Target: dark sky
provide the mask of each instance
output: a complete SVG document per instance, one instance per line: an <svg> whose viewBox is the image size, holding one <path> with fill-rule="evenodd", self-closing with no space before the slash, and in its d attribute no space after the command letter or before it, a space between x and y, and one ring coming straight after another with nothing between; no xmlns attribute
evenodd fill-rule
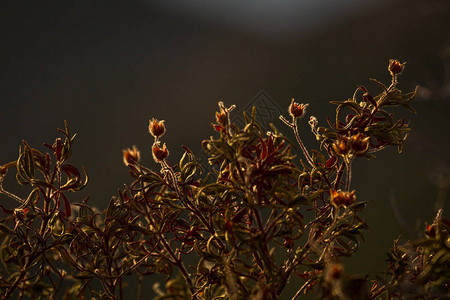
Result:
<svg viewBox="0 0 450 300"><path fill-rule="evenodd" d="M268 1L254 2L225 1L216 5L190 1L175 1L168 5L154 1L5 1L0 2L0 76L1 142L0 156L3 163L16 159L18 146L23 138L43 152L42 142L52 143L57 135L56 129L67 119L71 130L79 134L75 143L72 163L87 168L92 181L82 194L91 196L91 203L103 209L113 194L131 179L122 161L121 150L134 144L140 149L145 164L157 168L151 159L150 148L152 141L147 129L149 118L166 119L167 131L165 139L171 152L170 161L176 164L181 154L181 143L199 153L201 141L214 133L211 127L218 101L237 105L239 113L262 89L281 107L286 108L291 98L310 103L308 113L315 114L323 125L325 115L334 109L327 101L345 99L351 96L356 85L365 84L377 91L369 82L370 76L388 82L387 63L389 57L407 61L407 69L400 79L402 90L412 90L418 83L422 88L416 104L417 116L404 114L410 120L413 131L401 157L390 150L380 155L378 160L360 163L356 165L354 187L358 189L358 198L371 201L368 207L367 219L372 229L368 236L377 240L363 244L361 261L376 251L386 251L398 233L408 237L408 229L400 225L406 222L412 228L431 218L439 188L436 180L442 180L441 193L447 190L449 162L448 123L450 92L450 39L449 28L450 6L448 1L363 1L304 1L285 1L275 6ZM374 264L353 268L361 272L377 272L385 254L376 254ZM397 200L397 216L390 202L393 194ZM311 145L315 142L308 138L310 130L305 130L306 141ZM274 120L279 129L284 126Z"/></svg>

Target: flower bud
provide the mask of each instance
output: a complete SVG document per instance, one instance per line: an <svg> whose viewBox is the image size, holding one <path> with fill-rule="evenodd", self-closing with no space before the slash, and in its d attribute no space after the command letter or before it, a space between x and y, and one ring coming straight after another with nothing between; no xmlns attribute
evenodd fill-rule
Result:
<svg viewBox="0 0 450 300"><path fill-rule="evenodd" d="M307 108L308 104L299 104L293 101L295 100L293 98L289 107L289 111L290 115L294 118L299 118L303 116L306 111L306 106Z"/></svg>
<svg viewBox="0 0 450 300"><path fill-rule="evenodd" d="M338 140L334 143L333 142L332 147L335 153L340 156L344 156L348 153L350 149L349 145L349 141L347 137L343 136L340 136Z"/></svg>
<svg viewBox="0 0 450 300"><path fill-rule="evenodd" d="M166 144L163 145L162 149L156 144L155 143L152 147L152 151L153 157L156 162L160 162L164 160L168 157L169 153L167 147L166 149Z"/></svg>
<svg viewBox="0 0 450 300"><path fill-rule="evenodd" d="M134 164L140 161L140 151L133 145L132 149L128 148L124 150L122 150L123 152L123 160L125 165L127 166L133 164Z"/></svg>
<svg viewBox="0 0 450 300"><path fill-rule="evenodd" d="M394 76L401 73L404 69L404 67L405 63L400 63L398 60L394 59L390 59L389 62L388 69L391 75Z"/></svg>
<svg viewBox="0 0 450 300"><path fill-rule="evenodd" d="M331 190L331 203L336 207L344 206L348 206L354 203L356 199L355 193L355 189L351 192L346 191L344 192L340 190L336 191L337 190Z"/></svg>
<svg viewBox="0 0 450 300"><path fill-rule="evenodd" d="M221 110L220 112L216 112L216 122L221 125L226 125L227 123L227 115L225 111Z"/></svg>
<svg viewBox="0 0 450 300"><path fill-rule="evenodd" d="M369 141L370 137L367 136L367 137L363 134L362 133L358 133L358 134L352 136L350 140L350 142L351 148L355 155L359 156L365 154L369 148Z"/></svg>
<svg viewBox="0 0 450 300"><path fill-rule="evenodd" d="M155 138L159 138L160 137L165 133L165 129L164 120L159 121L153 118L149 121L149 131Z"/></svg>

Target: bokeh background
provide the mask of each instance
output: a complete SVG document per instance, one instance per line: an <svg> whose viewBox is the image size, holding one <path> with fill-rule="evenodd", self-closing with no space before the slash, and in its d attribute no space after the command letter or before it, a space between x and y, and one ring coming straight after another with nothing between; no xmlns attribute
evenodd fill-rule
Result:
<svg viewBox="0 0 450 300"><path fill-rule="evenodd" d="M370 227L358 253L346 266L350 272L374 275L385 269L385 253L400 234L403 241L415 236L435 214L437 206L448 209L446 202L449 183L450 29L450 2L445 0L379 0L227 1L201 1L99 0L55 1L3 0L0 4L0 164L17 159L17 150L22 138L44 152L43 141L52 144L65 119L72 131L78 133L71 162L88 170L91 183L74 201L90 195L90 203L103 210L111 197L131 179L122 161L122 149L136 145L141 151L145 165L158 168L151 158L150 150L152 139L148 132L148 120L153 117L166 120L167 132L164 139L170 150L170 162L176 163L182 153L182 143L201 155L201 141L214 133L211 127L218 101L224 101L226 105L237 104L237 115L262 92L281 108L286 109L292 98L309 104L308 113L318 117L320 126L334 109L329 100L343 100L351 96L357 84L367 85L375 95L380 90L368 80L372 77L385 82L390 80L386 67L389 57L408 62L406 70L400 78L400 88L407 92L419 84L419 92L414 105L418 115L401 112L413 129L401 155L392 149L379 153L377 160L355 162L353 187L357 189L358 199L369 201L365 217ZM304 119L303 134L307 146L316 146ZM9 176L5 185L20 194L22 190L14 186L13 176ZM274 117L273 123L289 136L289 130ZM2 203L10 203L2 196Z"/></svg>

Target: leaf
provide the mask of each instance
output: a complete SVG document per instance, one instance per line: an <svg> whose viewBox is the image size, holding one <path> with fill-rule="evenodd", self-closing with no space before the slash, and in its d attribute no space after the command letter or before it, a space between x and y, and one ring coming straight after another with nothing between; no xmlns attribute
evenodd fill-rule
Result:
<svg viewBox="0 0 450 300"><path fill-rule="evenodd" d="M58 189L49 183L45 181L37 179L31 179L30 182L33 186L38 186L51 189L56 191Z"/></svg>
<svg viewBox="0 0 450 300"><path fill-rule="evenodd" d="M199 189L197 193L197 198L203 193L207 195L210 195L220 193L228 190L231 189L230 187L223 184L217 183L211 183Z"/></svg>
<svg viewBox="0 0 450 300"><path fill-rule="evenodd" d="M69 202L66 196L62 193L59 194L62 196L64 202L65 208L65 217L67 218L71 216L71 210Z"/></svg>
<svg viewBox="0 0 450 300"><path fill-rule="evenodd" d="M4 223L0 223L0 231L4 233L12 235L16 235L16 233L12 230L5 224Z"/></svg>
<svg viewBox="0 0 450 300"><path fill-rule="evenodd" d="M301 194L300 194L291 201L288 202L288 206L292 208L303 205L309 205L311 204L311 200Z"/></svg>
<svg viewBox="0 0 450 300"><path fill-rule="evenodd" d="M199 163L195 162L187 162L181 169L181 165L180 167L181 171L181 181L184 182L188 182L192 179L193 179L197 172L200 171L201 171L201 166Z"/></svg>
<svg viewBox="0 0 450 300"><path fill-rule="evenodd" d="M30 193L27 198L19 208L22 209L28 207L26 206L30 206L34 200L34 198L39 191L39 188L37 187L30 192Z"/></svg>

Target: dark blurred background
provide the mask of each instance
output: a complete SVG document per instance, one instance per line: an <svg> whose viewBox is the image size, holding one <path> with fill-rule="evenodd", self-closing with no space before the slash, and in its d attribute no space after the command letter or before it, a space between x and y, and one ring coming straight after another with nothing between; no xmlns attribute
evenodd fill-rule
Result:
<svg viewBox="0 0 450 300"><path fill-rule="evenodd" d="M409 91L419 84L419 92L414 105L418 115L400 112L410 123L413 129L401 155L390 149L379 154L377 160L355 162L353 187L357 189L358 200L369 200L366 216L370 228L360 250L347 267L350 272L377 274L385 269L385 253L400 234L403 241L415 236L435 214L437 206L449 208L445 202L449 184L449 162L450 46L450 0L335 1L181 1L120 0L110 1L31 1L5 0L0 2L0 113L0 164L17 159L17 150L22 138L44 152L43 141L52 144L57 135L56 128L62 128L66 119L72 131L78 133L71 162L88 170L91 182L75 200L90 195L90 203L103 210L112 196L131 180L122 161L122 149L135 145L140 149L144 164L158 168L151 158L150 150L152 139L148 132L148 120L153 117L166 120L167 132L164 139L171 152L169 159L175 165L182 153L181 144L187 145L196 153L201 153L201 141L214 133L211 127L218 101L237 105L237 115L262 93L281 108L286 109L293 97L299 102L310 103L307 113L318 117L320 126L335 108L327 102L351 97L357 84L367 85L375 95L380 89L369 82L370 76L386 83L390 80L387 70L388 59L395 58L407 62L406 70L400 78L400 89ZM302 126L306 144L316 147L305 120ZM274 118L273 123L289 136L291 131ZM13 176L8 176L6 186L20 193L14 186ZM2 196L1 203L10 203Z"/></svg>

